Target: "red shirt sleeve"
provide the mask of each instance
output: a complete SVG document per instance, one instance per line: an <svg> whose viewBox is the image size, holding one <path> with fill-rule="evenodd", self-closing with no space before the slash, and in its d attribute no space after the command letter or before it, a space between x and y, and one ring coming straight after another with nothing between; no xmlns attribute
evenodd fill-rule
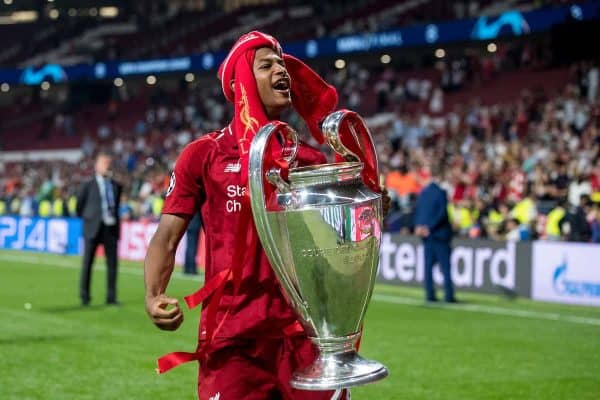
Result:
<svg viewBox="0 0 600 400"><path fill-rule="evenodd" d="M212 139L208 137L204 137L187 145L176 161L174 170L171 175L168 189L166 193L165 202L162 213L165 214L180 214L193 215L200 207L204 198L203 172L210 159L212 152Z"/></svg>

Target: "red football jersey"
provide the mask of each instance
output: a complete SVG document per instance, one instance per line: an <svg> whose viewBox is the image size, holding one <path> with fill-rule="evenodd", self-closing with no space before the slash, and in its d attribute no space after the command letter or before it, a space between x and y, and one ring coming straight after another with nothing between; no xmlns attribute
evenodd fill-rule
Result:
<svg viewBox="0 0 600 400"><path fill-rule="evenodd" d="M283 296L277 280L258 239L253 248L248 247L242 260L232 260L239 217L246 188L241 185L241 167L236 138L230 126L220 131L210 133L187 145L177 160L163 210L164 214L193 214L199 208L206 239L205 283L223 270L233 267L231 263L243 263L242 281L237 295L233 295L233 285L228 282L221 300L216 321L220 323L225 313L229 309L226 319L216 335L217 339L270 337L281 337L283 328L296 321L296 316ZM297 159L300 166L325 163L325 157L317 150L305 144L300 144ZM201 332L205 328L206 316L203 311L200 324Z"/></svg>

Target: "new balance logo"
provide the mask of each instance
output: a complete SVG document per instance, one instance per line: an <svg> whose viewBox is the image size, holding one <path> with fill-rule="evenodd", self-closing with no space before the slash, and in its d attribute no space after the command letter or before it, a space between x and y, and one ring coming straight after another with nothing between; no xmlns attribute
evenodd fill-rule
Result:
<svg viewBox="0 0 600 400"><path fill-rule="evenodd" d="M240 172L241 168L241 164L239 162L237 163L231 163L227 164L224 170L224 172L236 173Z"/></svg>
<svg viewBox="0 0 600 400"><path fill-rule="evenodd" d="M220 398L220 392L217 393L213 396L208 399L210 400L219 400Z"/></svg>

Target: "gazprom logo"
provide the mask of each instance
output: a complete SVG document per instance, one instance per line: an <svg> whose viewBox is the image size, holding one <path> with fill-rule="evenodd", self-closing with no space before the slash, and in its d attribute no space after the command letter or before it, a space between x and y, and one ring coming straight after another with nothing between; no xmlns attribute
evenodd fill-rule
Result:
<svg viewBox="0 0 600 400"><path fill-rule="evenodd" d="M529 33L530 29L529 25L522 14L518 11L507 11L499 16L495 21L489 21L487 16L483 16L479 17L475 24L473 31L471 35L473 39L484 40L493 39L497 38L504 27L509 27L513 35L518 36Z"/></svg>
<svg viewBox="0 0 600 400"><path fill-rule="evenodd" d="M560 295L564 295L580 297L600 297L600 283L570 280L567 277L567 272L568 266L566 258L563 261L555 270L553 276L553 286L556 293Z"/></svg>
<svg viewBox="0 0 600 400"><path fill-rule="evenodd" d="M21 75L20 79L22 83L29 85L36 85L40 84L45 81L48 81L56 83L62 82L67 80L67 75L63 68L59 65L55 64L47 64L42 67L38 69L31 67L26 68Z"/></svg>

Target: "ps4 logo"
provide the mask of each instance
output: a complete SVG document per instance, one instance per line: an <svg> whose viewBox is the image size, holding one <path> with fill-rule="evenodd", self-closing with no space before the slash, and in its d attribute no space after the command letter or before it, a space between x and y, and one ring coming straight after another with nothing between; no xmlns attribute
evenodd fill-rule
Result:
<svg viewBox="0 0 600 400"><path fill-rule="evenodd" d="M518 11L508 11L502 14L494 21L490 22L487 16L482 16L477 19L472 34L471 33L472 38L480 40L488 40L497 38L504 27L509 27L513 35L519 36L530 32L530 28L529 25L522 14Z"/></svg>
<svg viewBox="0 0 600 400"><path fill-rule="evenodd" d="M36 85L40 84L45 81L48 81L56 83L66 81L67 79L67 75L63 68L59 65L55 64L47 64L37 70L32 67L25 68L22 74L20 79L22 83L29 85Z"/></svg>
<svg viewBox="0 0 600 400"><path fill-rule="evenodd" d="M69 231L75 229L68 220L52 218L53 219L3 216L0 219L0 249L26 250L50 252L55 253L65 253L72 254L75 246L73 244L74 240L70 240L69 235Z"/></svg>
<svg viewBox="0 0 600 400"><path fill-rule="evenodd" d="M553 286L556 294L581 297L600 297L600 283L593 282L579 281L571 280L567 279L567 271L568 267L566 255L562 262L555 270L553 276Z"/></svg>

